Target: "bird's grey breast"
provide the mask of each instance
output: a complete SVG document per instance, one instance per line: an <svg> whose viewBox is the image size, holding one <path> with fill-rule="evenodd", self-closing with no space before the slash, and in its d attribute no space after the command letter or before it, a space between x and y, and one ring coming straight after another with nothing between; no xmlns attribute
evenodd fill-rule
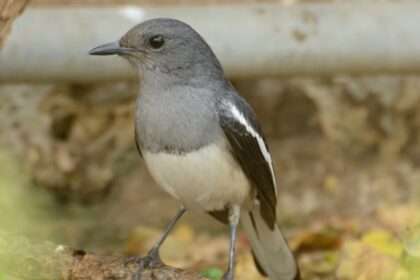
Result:
<svg viewBox="0 0 420 280"><path fill-rule="evenodd" d="M151 91L146 88L140 90L139 96L136 106L136 135L140 149L155 153L162 152L177 154L187 153L201 148L211 143L216 142L223 136L222 132L218 122L215 106L216 99L211 91L202 89L185 86L180 86L160 91Z"/></svg>

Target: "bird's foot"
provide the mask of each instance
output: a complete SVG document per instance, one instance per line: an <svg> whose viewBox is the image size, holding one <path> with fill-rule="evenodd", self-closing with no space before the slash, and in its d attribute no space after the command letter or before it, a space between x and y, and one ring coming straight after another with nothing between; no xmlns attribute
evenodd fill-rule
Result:
<svg viewBox="0 0 420 280"><path fill-rule="evenodd" d="M229 271L231 270L228 271L223 275L222 280L234 280L233 271Z"/></svg>
<svg viewBox="0 0 420 280"><path fill-rule="evenodd" d="M164 265L160 258L158 250L156 250L152 249L146 256L142 258L137 256L130 257L125 263L125 265L127 265L133 263L137 263L138 265L138 269L136 273L134 274L133 279L136 280L141 280L141 276L143 272L147 267L149 269Z"/></svg>

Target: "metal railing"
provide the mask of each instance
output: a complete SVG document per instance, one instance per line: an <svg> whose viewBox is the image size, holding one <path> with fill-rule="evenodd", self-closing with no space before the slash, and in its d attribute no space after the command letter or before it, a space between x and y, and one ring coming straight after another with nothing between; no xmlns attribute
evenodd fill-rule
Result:
<svg viewBox="0 0 420 280"><path fill-rule="evenodd" d="M207 41L220 59L228 75L232 77L310 75L406 73L420 73L420 2L381 2L371 3L300 4L288 6L268 4L262 5L167 7L137 7L133 6L99 7L34 8L26 10L22 16L16 20L11 33L0 53L0 82L39 82L46 81L87 83L101 81L135 79L136 73L126 62L116 57L101 58L87 56L88 50L100 44L118 39L132 26L147 19L157 17L172 17L185 21L194 27Z"/></svg>

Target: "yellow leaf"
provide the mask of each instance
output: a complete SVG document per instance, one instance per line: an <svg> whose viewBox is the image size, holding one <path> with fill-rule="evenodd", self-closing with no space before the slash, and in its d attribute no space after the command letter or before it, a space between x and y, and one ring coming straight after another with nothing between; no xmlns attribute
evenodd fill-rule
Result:
<svg viewBox="0 0 420 280"><path fill-rule="evenodd" d="M403 241L405 250L408 255L413 257L420 258L420 225L418 225L409 229L408 229L404 235Z"/></svg>
<svg viewBox="0 0 420 280"><path fill-rule="evenodd" d="M381 252L372 246L364 242L356 241L348 241L343 246L341 259L337 268L337 275L339 279L372 280L413 280L406 269L401 264L399 259Z"/></svg>
<svg viewBox="0 0 420 280"><path fill-rule="evenodd" d="M384 230L374 230L365 234L362 238L362 242L374 248L378 251L382 253L396 258L400 258L403 251L403 247L401 243L393 238L393 236L388 232Z"/></svg>

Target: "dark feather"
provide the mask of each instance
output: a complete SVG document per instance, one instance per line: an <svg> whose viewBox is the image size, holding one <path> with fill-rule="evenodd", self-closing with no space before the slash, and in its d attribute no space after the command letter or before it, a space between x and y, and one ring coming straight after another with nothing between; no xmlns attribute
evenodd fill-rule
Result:
<svg viewBox="0 0 420 280"><path fill-rule="evenodd" d="M231 146L231 152L242 168L247 177L250 181L252 186L255 188L256 196L260 203L260 209L262 217L271 230L273 229L276 221L276 212L275 212L277 201L274 181L271 172L270 163L266 161L262 152L257 138L247 131L246 126L241 123L233 114L230 105L233 104L244 117L247 122L253 129L263 140L265 146L266 144L259 124L254 113L247 103L240 97L236 95L235 96L218 100L217 106L220 124Z"/></svg>
<svg viewBox="0 0 420 280"><path fill-rule="evenodd" d="M140 149L140 146L137 134L137 132L135 129L135 141L136 147L140 156L143 158L142 153Z"/></svg>
<svg viewBox="0 0 420 280"><path fill-rule="evenodd" d="M207 212L210 215L214 218L221 222L222 223L227 225L228 223L229 225L229 209L227 208L222 209L224 210L215 210Z"/></svg>

